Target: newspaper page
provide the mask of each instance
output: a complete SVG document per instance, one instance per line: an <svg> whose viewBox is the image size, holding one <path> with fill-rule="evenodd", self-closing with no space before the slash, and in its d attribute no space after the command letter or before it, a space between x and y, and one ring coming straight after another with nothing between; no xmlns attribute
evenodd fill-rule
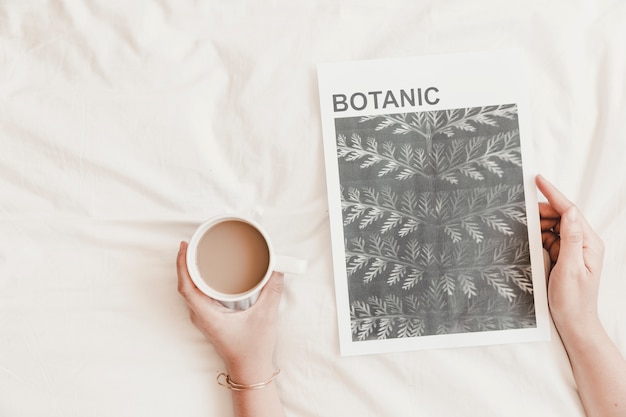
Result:
<svg viewBox="0 0 626 417"><path fill-rule="evenodd" d="M325 157L340 347L341 355L350 355L550 340L545 274L532 160L530 117L523 60L516 50L319 64L318 77Z"/></svg>

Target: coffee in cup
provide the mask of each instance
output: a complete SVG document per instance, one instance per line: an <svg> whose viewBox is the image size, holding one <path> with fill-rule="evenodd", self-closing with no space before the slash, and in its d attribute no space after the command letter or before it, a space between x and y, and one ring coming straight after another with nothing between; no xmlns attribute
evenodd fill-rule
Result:
<svg viewBox="0 0 626 417"><path fill-rule="evenodd" d="M259 224L250 219L239 216L230 215L214 217L201 224L192 237L187 252L187 265L191 278L200 290L230 308L237 309L246 309L255 302L262 288L267 282L273 271L288 273L303 273L306 269L306 261L274 254L272 245L266 233Z"/></svg>

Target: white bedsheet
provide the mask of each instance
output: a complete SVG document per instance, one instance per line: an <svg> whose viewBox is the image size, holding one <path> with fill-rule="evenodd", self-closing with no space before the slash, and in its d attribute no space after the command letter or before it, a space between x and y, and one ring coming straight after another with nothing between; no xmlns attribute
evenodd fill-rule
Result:
<svg viewBox="0 0 626 417"><path fill-rule="evenodd" d="M277 382L288 416L478 416L584 416L567 357L554 328L551 342L425 351L343 358L339 356L316 72L318 62L519 48L528 60L536 167L578 204L608 245L599 304L602 321L622 352L626 354L626 246L625 130L626 110L626 3L620 0L503 2L495 0L471 1L238 1L0 0L0 417L142 416L231 416L230 393L214 382L223 365L211 347L189 321L186 306L177 293L174 263L179 241L188 239L199 222L217 212L233 211L252 215L266 226L281 254L307 258L310 267L305 275L287 277L277 344L277 363L282 370Z"/></svg>

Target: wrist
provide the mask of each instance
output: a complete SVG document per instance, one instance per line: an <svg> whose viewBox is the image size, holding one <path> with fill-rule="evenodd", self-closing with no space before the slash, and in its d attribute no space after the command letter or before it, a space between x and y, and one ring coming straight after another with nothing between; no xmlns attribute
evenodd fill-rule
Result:
<svg viewBox="0 0 626 417"><path fill-rule="evenodd" d="M235 362L227 365L227 372L231 380L241 384L254 384L268 379L274 374L277 368L271 360L266 360L262 361L255 361L251 362L243 361Z"/></svg>
<svg viewBox="0 0 626 417"><path fill-rule="evenodd" d="M597 340L600 335L604 333L604 329L598 317L593 317L585 320L568 321L560 322L561 323L555 322L555 325L563 342L568 345L573 344L581 345L591 341Z"/></svg>

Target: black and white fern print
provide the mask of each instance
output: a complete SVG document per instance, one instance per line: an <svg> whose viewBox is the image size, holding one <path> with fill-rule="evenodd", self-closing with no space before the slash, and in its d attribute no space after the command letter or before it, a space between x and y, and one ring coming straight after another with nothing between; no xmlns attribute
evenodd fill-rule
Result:
<svg viewBox="0 0 626 417"><path fill-rule="evenodd" d="M522 161L516 104L459 109L335 119L340 182L352 335L355 341L536 327L523 182Z"/></svg>

